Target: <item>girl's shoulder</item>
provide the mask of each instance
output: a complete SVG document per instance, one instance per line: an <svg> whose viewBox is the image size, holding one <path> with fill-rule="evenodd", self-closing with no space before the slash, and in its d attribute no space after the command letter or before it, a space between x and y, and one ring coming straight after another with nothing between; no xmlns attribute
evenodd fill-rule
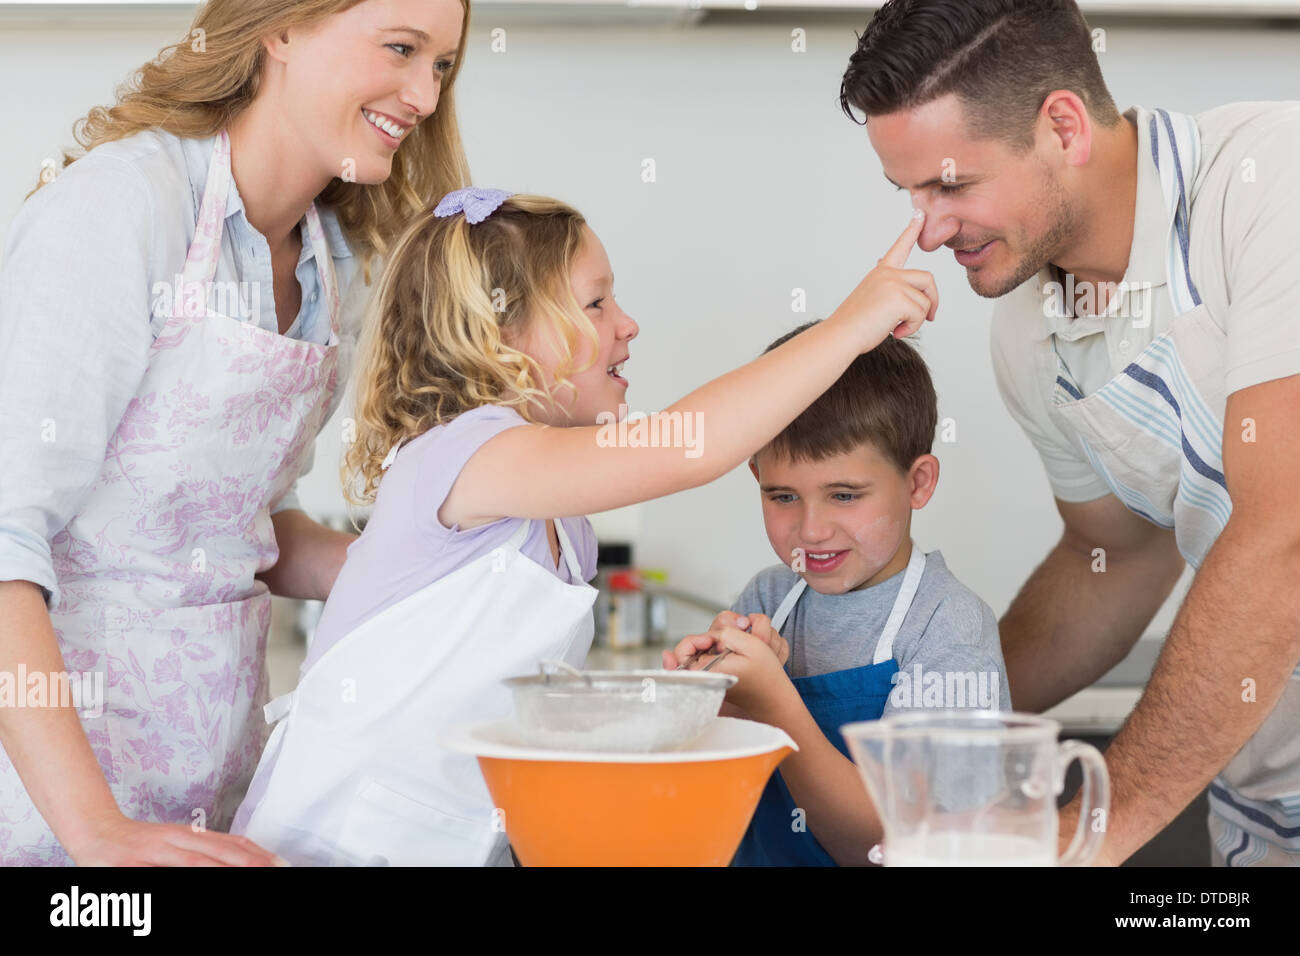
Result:
<svg viewBox="0 0 1300 956"><path fill-rule="evenodd" d="M502 428L530 424L516 410L508 406L488 404L463 412L452 419L430 429L407 443L410 447L438 444L461 439L466 435L494 434Z"/></svg>
<svg viewBox="0 0 1300 956"><path fill-rule="evenodd" d="M405 532L436 539L444 539L453 534L478 538L493 533L486 524L464 529L441 524L438 513L466 464L485 443L504 430L529 423L510 407L486 405L468 411L411 439L399 446L380 483L376 504L376 517L382 511L386 521L396 515Z"/></svg>
<svg viewBox="0 0 1300 956"><path fill-rule="evenodd" d="M462 413L440 427L448 428L454 426L466 427L465 423L492 421L509 421L520 424L529 424L527 420L513 407L506 405L486 404Z"/></svg>
<svg viewBox="0 0 1300 956"><path fill-rule="evenodd" d="M530 424L516 410L507 406L485 405L462 413L449 421L436 426L408 441L399 448L390 469L416 470L418 483L426 487L435 487L445 482L447 489L472 455L491 438L508 428Z"/></svg>

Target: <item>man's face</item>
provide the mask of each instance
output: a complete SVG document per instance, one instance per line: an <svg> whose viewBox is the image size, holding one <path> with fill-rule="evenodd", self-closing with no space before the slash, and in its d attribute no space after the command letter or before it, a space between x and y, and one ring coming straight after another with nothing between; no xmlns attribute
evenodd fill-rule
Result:
<svg viewBox="0 0 1300 956"><path fill-rule="evenodd" d="M955 95L950 94L914 109L868 118L867 131L889 181L910 193L914 205L926 212L926 222L918 243L927 252L947 245L966 271L972 290L992 299L1008 293L1040 271L1078 237L1079 219L1055 167L1049 131L1036 130L1034 147L1022 153L995 139L971 139L964 110Z"/></svg>

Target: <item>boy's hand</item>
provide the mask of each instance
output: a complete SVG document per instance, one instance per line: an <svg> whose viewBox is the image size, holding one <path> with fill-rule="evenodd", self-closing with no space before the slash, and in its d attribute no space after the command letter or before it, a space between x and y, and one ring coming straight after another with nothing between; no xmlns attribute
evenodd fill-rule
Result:
<svg viewBox="0 0 1300 956"><path fill-rule="evenodd" d="M728 610L718 614L706 634L687 637L672 650L663 652L663 662L665 669L675 669L683 662L708 651L715 646L717 638L725 628L731 627L747 632L767 643L783 667L789 656L789 644L772 628L770 618L762 614L741 615ZM710 655L715 656L720 650Z"/></svg>
<svg viewBox="0 0 1300 956"><path fill-rule="evenodd" d="M933 320L938 304L937 288L930 272L923 270L910 270L905 268L908 255L918 239L924 224L924 216L918 210L905 230L873 269L835 311L828 321L849 322L863 335L861 351L874 349L887 336L903 337L913 334L924 322Z"/></svg>
<svg viewBox="0 0 1300 956"><path fill-rule="evenodd" d="M785 690L794 691L783 667L783 661L788 655L788 646L780 635L771 630L769 621L767 628L776 643L775 647L763 638L746 632L731 624L716 626L704 635L689 636L679 643L673 652L665 652L665 660L690 658L692 654L699 655L687 666L693 670L699 670L726 650L732 652L718 661L711 671L735 675L739 680L727 693L726 700L760 720L771 704L776 702Z"/></svg>
<svg viewBox="0 0 1300 956"><path fill-rule="evenodd" d="M719 634L728 626L747 632L756 638L765 642L776 656L783 667L789 658L789 645L781 635L772 627L770 618L762 614L737 615L728 611L718 615L710 629L710 633Z"/></svg>

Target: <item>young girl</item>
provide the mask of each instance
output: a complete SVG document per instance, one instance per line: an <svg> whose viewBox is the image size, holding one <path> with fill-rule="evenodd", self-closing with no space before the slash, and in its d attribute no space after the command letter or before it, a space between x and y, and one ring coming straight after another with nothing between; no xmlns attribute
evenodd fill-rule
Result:
<svg viewBox="0 0 1300 956"><path fill-rule="evenodd" d="M702 423L701 439L690 448L612 446L597 421L620 413L628 384L621 374L639 326L615 302L612 272L602 245L577 211L554 199L473 188L454 191L413 223L393 249L372 302L358 376L357 435L343 468L350 487L357 471L364 482L356 500L374 500L373 515L349 554L324 610L297 690L267 706L268 720L278 721L233 829L297 864L508 864L504 831L473 758L441 750L437 736L452 724L505 717L512 709L502 678L535 671L539 659L563 659L581 667L591 642L596 542L585 515L700 486L730 471L776 435L842 373L854 357L891 334L907 335L933 316L937 296L929 273L901 268L922 224L919 217L832 316L768 354L692 392L666 411Z"/></svg>

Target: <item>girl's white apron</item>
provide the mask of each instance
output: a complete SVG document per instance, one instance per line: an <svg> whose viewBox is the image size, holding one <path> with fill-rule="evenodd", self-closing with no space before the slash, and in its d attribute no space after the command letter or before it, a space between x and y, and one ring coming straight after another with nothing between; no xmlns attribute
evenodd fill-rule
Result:
<svg viewBox="0 0 1300 956"><path fill-rule="evenodd" d="M584 662L593 636L592 606L597 590L585 583L567 584L519 551L531 523L523 520L508 543L441 578L364 622L324 653L303 676L295 691L270 703L266 719L276 724L257 774L269 773L265 792L255 806L241 806L235 830L297 865L509 865L503 819L493 806L475 758L440 747L439 734L455 724L506 717L513 708L503 678L535 672L540 659L562 659L579 668ZM554 522L572 581L583 581L575 550L560 520Z"/></svg>

